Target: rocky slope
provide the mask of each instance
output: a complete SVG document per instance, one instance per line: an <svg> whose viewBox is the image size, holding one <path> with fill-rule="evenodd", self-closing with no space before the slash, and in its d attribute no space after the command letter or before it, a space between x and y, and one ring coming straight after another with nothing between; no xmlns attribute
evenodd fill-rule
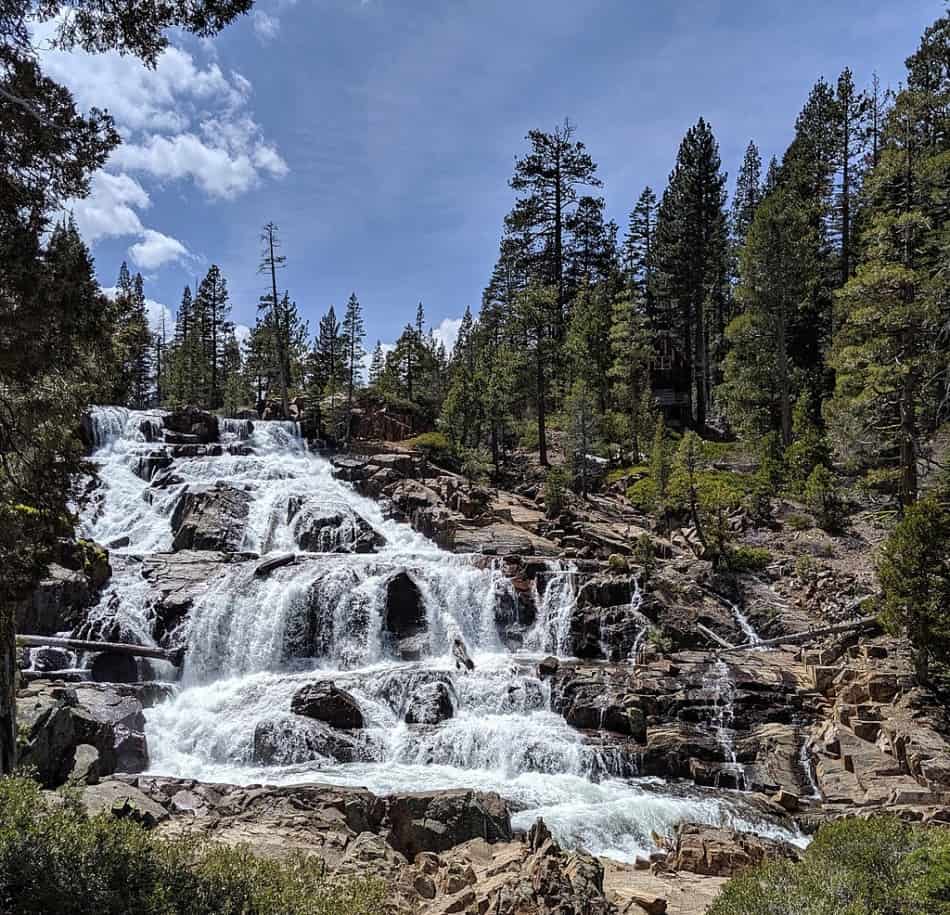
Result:
<svg viewBox="0 0 950 915"><path fill-rule="evenodd" d="M740 831L718 822L685 823L626 865L561 846L543 821L511 826L518 809L494 794L470 790L378 793L316 784L265 788L152 777L146 724L151 708L177 688L146 683L175 678L168 665L38 649L27 650L18 715L22 757L49 787L84 785L84 802L170 833L193 832L223 842L249 842L262 853L317 852L339 873L370 871L391 882L395 911L533 913L702 912L725 878L766 857L795 855L795 847L749 834L753 819L787 835L811 832L826 818L892 809L911 819L940 823L950 818L950 725L935 698L915 685L905 647L881 634L843 633L783 646L782 639L861 614L856 605L874 586L868 569L872 531L858 528L837 539L812 530L745 528L746 543L768 546L774 559L761 574L722 575L691 554L688 534L666 539L616 493L574 503L560 519L546 520L538 495L527 486L520 495L469 485L413 452L383 451L334 458L336 476L445 549L476 556L465 567L497 575L491 621L503 646L518 655L504 702L528 709L545 707L573 729L593 780L657 776L681 793L707 791ZM167 538L144 554L128 549L128 535L112 539L110 558L98 549L56 565L19 618L20 631L187 648L196 610L229 581L263 601L307 581L302 597L270 629L282 633L273 659L319 656L343 635L323 613L323 582L358 590L363 579L339 580L341 555L382 562L397 531L340 504L298 493L285 498L278 523L293 549L257 537L259 484L239 476L195 478L208 461L252 457L256 446L245 424L223 431L213 417L195 412L144 423L130 463L146 504L167 520ZM265 766L372 759L377 738L365 716L406 723L415 740L437 752L440 731L459 713L468 652L456 636L460 672L434 671L422 664L441 637L426 610L426 588L411 564L382 578L379 629L388 653L407 666L373 692L349 674L294 680L282 715L259 723L253 734L253 760ZM651 571L632 564L635 542L646 534L659 558ZM779 640L770 650L727 649L762 637ZM543 630L553 656L537 661L537 633Z"/></svg>

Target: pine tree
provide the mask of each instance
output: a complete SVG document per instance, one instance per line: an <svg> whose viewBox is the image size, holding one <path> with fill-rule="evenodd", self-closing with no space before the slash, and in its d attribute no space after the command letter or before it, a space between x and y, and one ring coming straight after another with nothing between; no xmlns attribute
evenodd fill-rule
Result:
<svg viewBox="0 0 950 915"><path fill-rule="evenodd" d="M761 173L762 163L759 151L754 141L750 141L737 177L735 194L733 200L731 215L731 225L733 245L736 252L744 245L757 208L763 197L762 177Z"/></svg>
<svg viewBox="0 0 950 915"><path fill-rule="evenodd" d="M910 505L918 496L917 468L924 438L940 419L939 407L950 369L941 336L950 320L946 289L946 161L950 148L947 111L950 104L950 74L946 65L950 35L950 17L944 16L928 29L917 52L908 61L908 87L898 95L888 118L879 162L865 183L869 210L863 257L853 277L837 296L838 326L831 363L836 372L835 395L826 412L840 452L868 464L894 468L902 506Z"/></svg>
<svg viewBox="0 0 950 915"><path fill-rule="evenodd" d="M336 316L332 304L325 315L321 318L313 352L314 368L313 374L314 380L313 393L318 399L324 395L329 395L332 410L336 396L341 392L346 371L346 342L341 325Z"/></svg>
<svg viewBox="0 0 950 915"><path fill-rule="evenodd" d="M613 398L618 410L626 417L630 448L634 463L639 462L644 438L652 430L649 426L650 382L650 365L653 353L649 324L641 300L620 296L613 304L612 322L609 335L609 350L611 361L608 375L613 385Z"/></svg>
<svg viewBox="0 0 950 915"><path fill-rule="evenodd" d="M262 245L262 254L258 272L266 275L269 282L269 291L260 297L259 307L265 314L265 320L269 322L280 391L282 412L284 417L289 416L289 392L290 380L287 375L290 357L288 351L290 332L288 316L282 315L281 301L278 296L277 281L277 272L286 265L286 257L280 254L279 228L271 222L264 226L261 237Z"/></svg>
<svg viewBox="0 0 950 915"><path fill-rule="evenodd" d="M463 447L478 444L478 422L481 405L476 360L476 327L470 308L466 308L459 329L452 355L450 382L443 406L444 427L449 438Z"/></svg>
<svg viewBox="0 0 950 915"><path fill-rule="evenodd" d="M381 381L385 366L385 358L381 343L378 339L373 350L371 363L368 374L368 382L370 387L377 388Z"/></svg>
<svg viewBox="0 0 950 915"><path fill-rule="evenodd" d="M362 313L362 308L354 291L348 301L342 327L346 348L347 398L346 442L349 444L351 433L354 392L360 381L361 367L366 354L363 345L365 337L365 329Z"/></svg>
<svg viewBox="0 0 950 915"><path fill-rule="evenodd" d="M565 411L569 420L569 429L575 482L582 496L587 496L589 487L589 456L600 433L599 415L595 399L589 385L584 380L580 379L575 382L565 403Z"/></svg>
<svg viewBox="0 0 950 915"><path fill-rule="evenodd" d="M687 133L679 148L676 165L662 200L657 219L657 242L658 294L666 306L666 313L658 316L657 326L679 337L689 381L688 412L697 428L706 427L711 388L717 377L710 355L718 348L727 317L726 258L725 176L722 172L717 142L709 125L702 118Z"/></svg>
<svg viewBox="0 0 950 915"><path fill-rule="evenodd" d="M226 281L217 265L212 265L199 286L193 305L193 311L200 340L200 365L197 371L197 388L201 393L201 404L209 409L217 409L221 404L221 375L224 342L234 327L228 319L230 307Z"/></svg>
<svg viewBox="0 0 950 915"><path fill-rule="evenodd" d="M655 243L657 199L653 189L645 187L629 217L627 233L624 242L624 267L630 289L644 304L647 316L652 318L655 313L653 278L655 266Z"/></svg>
<svg viewBox="0 0 950 915"><path fill-rule="evenodd" d="M846 68L840 75L837 83L836 98L838 111L837 138L837 164L839 175L839 185L834 206L834 220L840 240L841 275L840 284L846 283L852 273L853 251L852 234L854 209L860 185L868 135L867 119L869 111L869 101L865 94L856 90L850 68Z"/></svg>
<svg viewBox="0 0 950 915"><path fill-rule="evenodd" d="M807 296L806 281L813 272L811 258L815 250L814 229L806 211L789 189L781 187L772 192L758 208L741 254L740 279L737 295L740 313L729 325L726 334L730 350L724 362L724 378L716 393L733 428L751 441L773 429L779 430L785 448L792 442L792 405L801 384L792 359L793 331L799 305Z"/></svg>
<svg viewBox="0 0 950 915"><path fill-rule="evenodd" d="M552 286L556 298L552 304L551 329L555 341L563 339L568 298L567 277L568 252L567 248L568 220L577 204L579 187L598 187L602 183L596 176L596 167L583 143L573 140L575 127L566 120L550 134L539 130L530 131L527 138L531 146L531 152L516 161L514 173L509 183L512 189L522 193L506 221L508 234L516 236L524 232L533 240L531 277L535 283Z"/></svg>

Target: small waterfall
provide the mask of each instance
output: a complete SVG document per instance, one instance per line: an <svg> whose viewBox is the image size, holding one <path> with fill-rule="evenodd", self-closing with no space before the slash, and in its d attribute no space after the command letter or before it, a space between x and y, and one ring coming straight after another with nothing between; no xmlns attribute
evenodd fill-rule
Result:
<svg viewBox="0 0 950 915"><path fill-rule="evenodd" d="M799 763L805 776L811 791L809 798L815 800L821 800L822 797L820 789L816 780L811 751L811 741L807 734L803 734L799 755Z"/></svg>
<svg viewBox="0 0 950 915"><path fill-rule="evenodd" d="M722 750L727 770L734 775L737 787L744 787L744 768L738 763L735 745L735 732L733 726L735 714L735 688L728 665L720 658L710 669L703 683L704 688L715 693L715 702L713 706L711 723L716 739ZM717 776L717 787L722 779Z"/></svg>
<svg viewBox="0 0 950 915"><path fill-rule="evenodd" d="M570 654L570 623L576 604L576 569L573 563L547 560L544 571L538 575L543 577L543 589L536 578L534 585L537 610L536 621L526 637L525 642L527 648L566 657Z"/></svg>
<svg viewBox="0 0 950 915"><path fill-rule="evenodd" d="M753 646L757 646L763 641L749 620L741 610L738 604L732 601L728 601L738 626L745 636L748 643Z"/></svg>

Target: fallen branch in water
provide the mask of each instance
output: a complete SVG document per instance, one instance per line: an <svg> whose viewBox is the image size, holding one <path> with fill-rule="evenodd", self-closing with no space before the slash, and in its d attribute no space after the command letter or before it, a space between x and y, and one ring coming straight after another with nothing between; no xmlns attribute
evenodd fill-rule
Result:
<svg viewBox="0 0 950 915"><path fill-rule="evenodd" d="M18 635L14 636L17 644L28 647L53 647L70 649L83 652L108 652L114 654L163 660L181 667L184 654L184 648L169 649L121 643L100 642L68 638L52 637L37 635Z"/></svg>

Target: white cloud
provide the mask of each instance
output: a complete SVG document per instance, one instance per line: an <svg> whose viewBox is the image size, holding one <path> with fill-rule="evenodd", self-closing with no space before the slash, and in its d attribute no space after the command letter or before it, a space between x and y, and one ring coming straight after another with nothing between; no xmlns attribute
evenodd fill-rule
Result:
<svg viewBox="0 0 950 915"><path fill-rule="evenodd" d="M280 25L279 19L261 10L257 10L252 14L253 26L255 33L261 41L266 42L275 38L279 31Z"/></svg>
<svg viewBox="0 0 950 915"><path fill-rule="evenodd" d="M462 318L450 319L452 318L444 318L438 327L432 329L432 334L437 342L441 341L444 345L448 354L451 354L458 336L459 330L462 322Z"/></svg>
<svg viewBox="0 0 950 915"><path fill-rule="evenodd" d="M188 255L183 243L143 223L139 211L149 207L152 185L173 181L192 181L211 199L233 199L268 178L281 178L290 170L273 143L267 141L250 108L252 85L240 72L224 72L210 53L198 51L202 61L183 48L169 47L150 70L133 56L114 53L92 54L81 51L64 52L49 47L58 22L53 20L35 30L33 38L40 50L42 65L49 75L69 87L81 108L108 108L124 141L109 159L105 171L94 176L90 198L70 204L82 232L90 244L101 238L136 236L129 253L138 266L152 270ZM279 10L289 4L281 0Z"/></svg>
<svg viewBox="0 0 950 915"><path fill-rule="evenodd" d="M135 265L140 268L153 270L168 263L179 261L188 256L188 250L179 240L151 229L144 229L142 241L133 244L129 249L129 255Z"/></svg>
<svg viewBox="0 0 950 915"><path fill-rule="evenodd" d="M147 208L151 202L148 194L138 182L127 174L116 174L100 171L92 177L90 195L85 199L73 201L69 206L73 213L81 233L87 242L91 244L102 238L141 234L144 229L136 210Z"/></svg>

